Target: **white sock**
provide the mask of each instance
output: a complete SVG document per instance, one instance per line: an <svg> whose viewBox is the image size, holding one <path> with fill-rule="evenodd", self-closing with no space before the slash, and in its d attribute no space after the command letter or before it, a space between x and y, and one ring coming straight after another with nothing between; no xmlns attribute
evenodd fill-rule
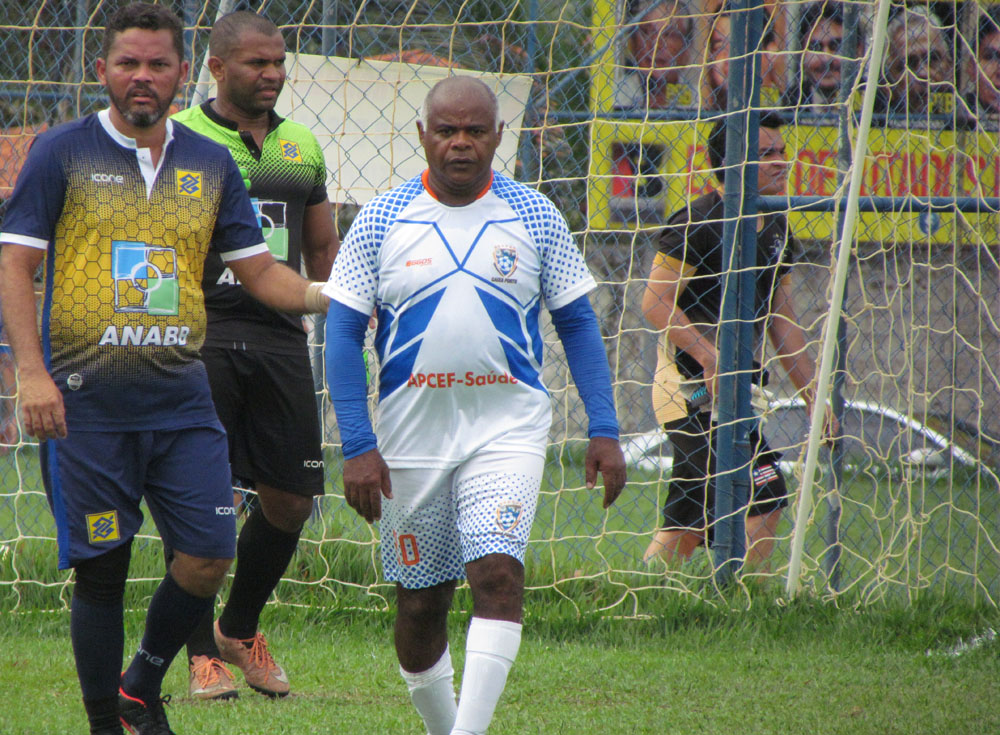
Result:
<svg viewBox="0 0 1000 735"><path fill-rule="evenodd" d="M400 667L400 672L408 688L412 702L423 721L429 735L449 735L454 724L456 716L456 703L453 682L454 672L449 648L447 645L443 655L431 668L423 672L411 673Z"/></svg>
<svg viewBox="0 0 1000 735"><path fill-rule="evenodd" d="M498 701L504 689L507 677L518 651L521 638L522 624L506 621L473 617L469 627L466 646L467 651L457 714L451 735L484 735L491 721Z"/></svg>

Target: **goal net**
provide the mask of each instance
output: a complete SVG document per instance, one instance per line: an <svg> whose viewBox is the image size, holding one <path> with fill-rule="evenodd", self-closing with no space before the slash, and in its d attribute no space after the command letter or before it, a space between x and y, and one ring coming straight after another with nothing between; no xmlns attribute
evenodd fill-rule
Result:
<svg viewBox="0 0 1000 735"><path fill-rule="evenodd" d="M176 1L183 18L193 77L176 101L180 108L212 95L203 68L210 26L219 13L248 8L265 14L282 28L289 52L289 74L278 111L311 126L326 154L328 188L342 237L361 204L423 169L413 125L428 87L447 74L480 74L497 92L507 127L495 167L547 193L565 216L600 286L591 296L606 341L629 472L627 491L607 513L584 481L587 420L553 328L546 328L546 377L554 418L541 497L526 560L528 603L629 616L654 613L671 591L716 600L709 555L699 546L689 559L643 560L658 529L676 461L662 424L686 414L690 375L672 379L663 370L673 342L645 316L648 285L669 219L719 189L708 155L708 136L729 103L733 32L740 12L719 0L518 0ZM789 227L787 287L809 370L815 367L830 308L830 288L864 84L871 73L878 87L861 193L865 203L853 234L835 382L842 440L822 453L815 501L806 521L802 583L815 594L861 602L943 589L995 604L1000 597L1000 326L1000 213L1000 6L970 2L892 3L885 60L870 61L875 0L851 3L766 1L760 33L747 39L761 76L760 108L780 112L788 166L782 204L774 214ZM112 3L73 2L0 5L0 199L8 197L31 140L38 132L108 105L93 68ZM72 576L56 569L55 534L39 472L37 444L19 432L14 410L17 387L10 355L0 353L0 608L67 606ZM317 406L323 418L327 483L275 602L382 609L392 597L378 564L378 530L353 513L343 500L339 435L328 396L317 380ZM759 401L760 425L787 483L787 503L772 531L774 554L739 577L748 601L759 585L782 587L788 571L799 482L797 471L810 424L800 388L787 375L789 347L775 340L773 313L755 315L764 346L739 381L768 381ZM137 542L129 592L141 597L162 575L161 543L148 519ZM712 270L675 249L667 263L683 263L687 289ZM702 327L715 348L715 330L703 318Z"/></svg>

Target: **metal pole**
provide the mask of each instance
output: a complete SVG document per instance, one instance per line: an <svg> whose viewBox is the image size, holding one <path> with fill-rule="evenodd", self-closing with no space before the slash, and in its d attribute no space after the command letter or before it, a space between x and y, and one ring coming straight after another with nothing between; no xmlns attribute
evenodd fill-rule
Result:
<svg viewBox="0 0 1000 735"><path fill-rule="evenodd" d="M732 7L731 34L727 104L726 165L724 184L724 218L722 252L725 270L719 331L718 394L715 406L718 426L715 432L716 476L715 528L713 549L717 580L722 584L730 582L741 566L745 551L745 530L744 511L749 499L750 458L749 431L752 422L749 381L752 364L753 326L753 305L755 297L757 171L756 152L758 147L759 59L757 52L763 25L763 5L758 2L750 8L747 0L736 0Z"/></svg>
<svg viewBox="0 0 1000 735"><path fill-rule="evenodd" d="M340 4L338 0L323 0L322 19L323 26L321 43L322 47L322 53L327 56L335 56L340 45L341 31L339 27L339 14Z"/></svg>
<svg viewBox="0 0 1000 735"><path fill-rule="evenodd" d="M844 13L844 37L841 52L846 58L841 65L841 72L838 159L838 192L842 187L846 171L850 170L852 159L850 135L850 122L853 117L850 101L860 65L856 58L859 45L859 8L854 3L847 3ZM840 587L840 561L842 549L839 539L839 533L842 510L840 490L843 486L843 441L835 440L831 452L831 468L833 487L828 497L828 510L825 539L827 550L824 561L829 587L836 590ZM845 423L845 404L843 391L845 382L847 344L846 325L842 321L838 324L837 339L837 362L832 384L831 405L833 412L842 427ZM842 232L844 225L844 209L838 212L837 232ZM845 282L843 300L847 299L849 283Z"/></svg>
<svg viewBox="0 0 1000 735"><path fill-rule="evenodd" d="M202 57L202 63L199 72L198 79L191 100L191 105L199 105L207 99L208 92L211 80L211 76L207 62L209 55L209 50L207 47ZM215 20L217 20L232 11L234 0L220 0Z"/></svg>
<svg viewBox="0 0 1000 735"><path fill-rule="evenodd" d="M522 182L539 182L541 174L541 151L534 145L534 133L522 133L518 150ZM537 63L540 46L536 30L539 19L540 11L538 0L530 0L528 10L529 14L528 33L526 44L526 53L528 58L529 68L524 70L534 75L538 67ZM533 125L542 123L547 118L534 115L532 111L545 103L546 95L550 94L550 90L546 89L539 91L534 83L530 89L524 115L522 121L527 120Z"/></svg>
<svg viewBox="0 0 1000 735"><path fill-rule="evenodd" d="M877 84L884 55L889 4L889 0L879 0L872 50L851 174L844 225L840 238L834 283L831 290L830 309L825 332L806 456L793 536L786 591L790 598L796 596L799 590L805 531L812 503L813 478L819 446L822 440L825 409L835 346L836 330L840 320L842 302L858 210L858 199L860 191Z"/></svg>

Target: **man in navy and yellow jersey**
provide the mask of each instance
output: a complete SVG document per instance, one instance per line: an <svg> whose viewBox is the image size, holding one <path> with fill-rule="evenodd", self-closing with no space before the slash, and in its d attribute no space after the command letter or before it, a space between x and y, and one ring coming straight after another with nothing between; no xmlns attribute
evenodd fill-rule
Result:
<svg viewBox="0 0 1000 735"><path fill-rule="evenodd" d="M71 640L91 733L171 734L159 693L166 669L212 601L235 554L236 539L226 438L214 408L204 365L197 357L205 336L206 320L201 281L207 254L215 251L253 295L277 308L298 313L326 310L320 288L274 260L268 250L237 166L225 148L165 118L186 71L181 20L161 6L135 2L115 12L107 23L97 75L110 97L110 108L49 130L37 137L17 180L0 235L0 294L8 336L17 362L21 416L26 434L41 439L42 476L56 523L60 568L76 568L71 617ZM150 601L140 648L123 674L123 599L132 539L143 521L139 503L144 497L164 541L174 549L173 563ZM41 338L37 328L33 275L44 260Z"/></svg>
<svg viewBox="0 0 1000 735"><path fill-rule="evenodd" d="M259 615L294 553L301 530L312 509L313 497L323 493L324 478L321 435L306 337L300 317L277 311L260 303L243 288L222 258L210 253L203 278L209 327L202 352L218 414L228 434L234 486L255 489L258 498L239 535L235 577L227 603L214 631L209 611L188 644L191 695L203 699L226 699L237 695L231 674L221 659L240 667L250 687L269 696L285 696L289 690L288 678L270 654L265 638L258 631ZM250 194L272 256L297 270L303 266L310 279L327 280L339 244L327 196L325 163L319 145L307 127L279 117L273 109L284 84L285 42L272 21L245 10L219 18L211 31L209 67L217 83L217 97L175 115L173 119L227 146L250 182Z"/></svg>

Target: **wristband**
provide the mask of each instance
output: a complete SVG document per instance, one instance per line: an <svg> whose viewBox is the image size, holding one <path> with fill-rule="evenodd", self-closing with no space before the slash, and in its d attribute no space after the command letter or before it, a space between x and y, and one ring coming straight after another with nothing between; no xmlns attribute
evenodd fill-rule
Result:
<svg viewBox="0 0 1000 735"><path fill-rule="evenodd" d="M328 310L329 299L321 292L325 284L321 282L310 282L307 287L304 298L304 302L306 313L324 313Z"/></svg>

